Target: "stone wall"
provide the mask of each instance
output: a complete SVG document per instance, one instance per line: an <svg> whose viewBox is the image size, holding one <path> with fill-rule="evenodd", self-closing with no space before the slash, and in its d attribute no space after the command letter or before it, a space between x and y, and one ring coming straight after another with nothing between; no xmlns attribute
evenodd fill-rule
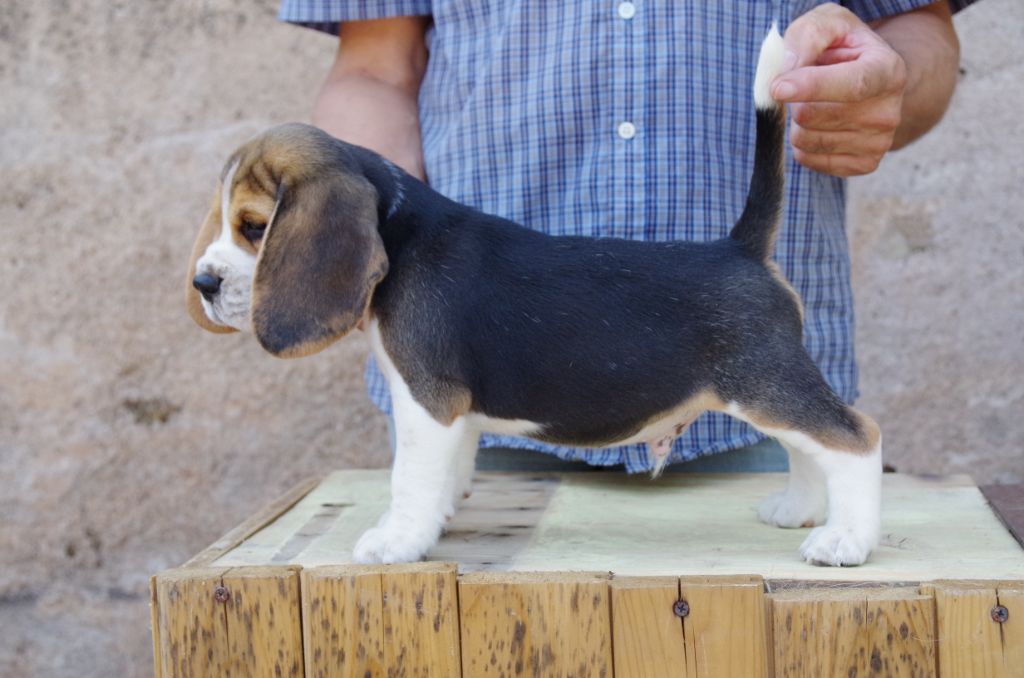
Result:
<svg viewBox="0 0 1024 678"><path fill-rule="evenodd" d="M360 378L365 345L351 338L314 358L292 362L273 360L243 336L215 337L196 329L182 308L186 256L226 152L271 123L304 118L336 46L331 38L276 23L273 1L12 0L0 12L0 494L0 675L147 675L149 671L147 576L180 562L300 479L332 468L387 465L385 424L364 396ZM973 473L979 480L1024 480L1022 394L1022 144L1024 9L1018 0L987 0L958 19L964 45L962 86L947 120L933 136L889 159L875 176L851 182L863 406L878 417L886 434L888 461L904 471Z"/></svg>

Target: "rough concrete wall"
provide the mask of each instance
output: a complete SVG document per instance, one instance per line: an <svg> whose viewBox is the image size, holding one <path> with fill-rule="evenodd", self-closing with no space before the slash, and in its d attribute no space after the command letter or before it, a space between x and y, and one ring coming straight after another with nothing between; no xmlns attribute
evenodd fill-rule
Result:
<svg viewBox="0 0 1024 678"><path fill-rule="evenodd" d="M0 322L0 675L147 675L150 670L146 578L154 571L176 565L302 477L339 467L386 465L384 421L367 402L361 387L362 341L350 338L315 358L293 362L274 361L242 336L216 337L198 331L182 310L183 279L187 253L225 154L250 135L273 123L304 118L334 51L333 39L276 24L273 1L232 0L163 2L15 0L0 10ZM901 469L937 472L969 470L982 480L1024 480L1021 364L1022 131L1024 68L1018 63L1024 12L1019 0L987 0L957 20L963 36L965 76L949 118L935 135L888 161L875 176L852 183L864 407L878 416L886 430L889 460Z"/></svg>
<svg viewBox="0 0 1024 678"><path fill-rule="evenodd" d="M878 417L884 434L886 459L903 472L969 473L980 482L1024 482L1024 192L1024 91L1021 87L1024 34L1024 5L1018 0L986 0L955 19L962 43L961 77L952 107L938 129L902 152L890 155L877 173L851 182L851 229L858 322L858 355L862 378L860 406Z"/></svg>

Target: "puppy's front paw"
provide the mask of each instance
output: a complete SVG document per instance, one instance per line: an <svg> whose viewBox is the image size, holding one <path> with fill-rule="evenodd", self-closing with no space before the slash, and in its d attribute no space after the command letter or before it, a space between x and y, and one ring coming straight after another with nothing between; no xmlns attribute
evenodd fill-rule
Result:
<svg viewBox="0 0 1024 678"><path fill-rule="evenodd" d="M814 528L799 549L803 557L809 564L831 566L853 566L863 564L872 550L877 544L877 536L873 537L863 531L858 531L846 526L825 524L825 526Z"/></svg>
<svg viewBox="0 0 1024 678"><path fill-rule="evenodd" d="M825 497L816 497L787 490L772 495L765 499L760 506L758 514L761 521L767 524L785 528L812 527L824 523L827 513Z"/></svg>
<svg viewBox="0 0 1024 678"><path fill-rule="evenodd" d="M398 529L386 524L368 530L361 536L353 550L353 558L358 563L400 563L419 561L437 539L411 529Z"/></svg>

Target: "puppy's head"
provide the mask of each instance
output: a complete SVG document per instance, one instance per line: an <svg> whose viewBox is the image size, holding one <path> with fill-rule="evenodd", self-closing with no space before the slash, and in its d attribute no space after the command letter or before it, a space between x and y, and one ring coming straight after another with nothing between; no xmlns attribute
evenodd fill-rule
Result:
<svg viewBox="0 0 1024 678"><path fill-rule="evenodd" d="M350 331L365 314L374 288L387 272L387 260L378 229L378 193L368 180L349 146L308 125L290 124L275 127L249 142L233 154L223 170L214 200L194 245L187 282L187 304L190 315L201 327L217 333L253 328L260 345L278 357L296 357L318 352Z"/></svg>

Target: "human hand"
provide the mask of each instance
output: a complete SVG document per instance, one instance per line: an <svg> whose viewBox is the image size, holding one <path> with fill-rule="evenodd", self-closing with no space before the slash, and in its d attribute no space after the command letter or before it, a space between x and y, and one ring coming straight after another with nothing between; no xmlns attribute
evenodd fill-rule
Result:
<svg viewBox="0 0 1024 678"><path fill-rule="evenodd" d="M777 101L789 103L792 119L790 137L795 159L806 167L833 176L846 177L872 173L891 147L901 120L902 100L907 81L907 68L901 56L884 40L850 11L836 4L828 3L819 6L795 20L787 29L784 38L787 49L787 68L773 83L772 94Z"/></svg>

